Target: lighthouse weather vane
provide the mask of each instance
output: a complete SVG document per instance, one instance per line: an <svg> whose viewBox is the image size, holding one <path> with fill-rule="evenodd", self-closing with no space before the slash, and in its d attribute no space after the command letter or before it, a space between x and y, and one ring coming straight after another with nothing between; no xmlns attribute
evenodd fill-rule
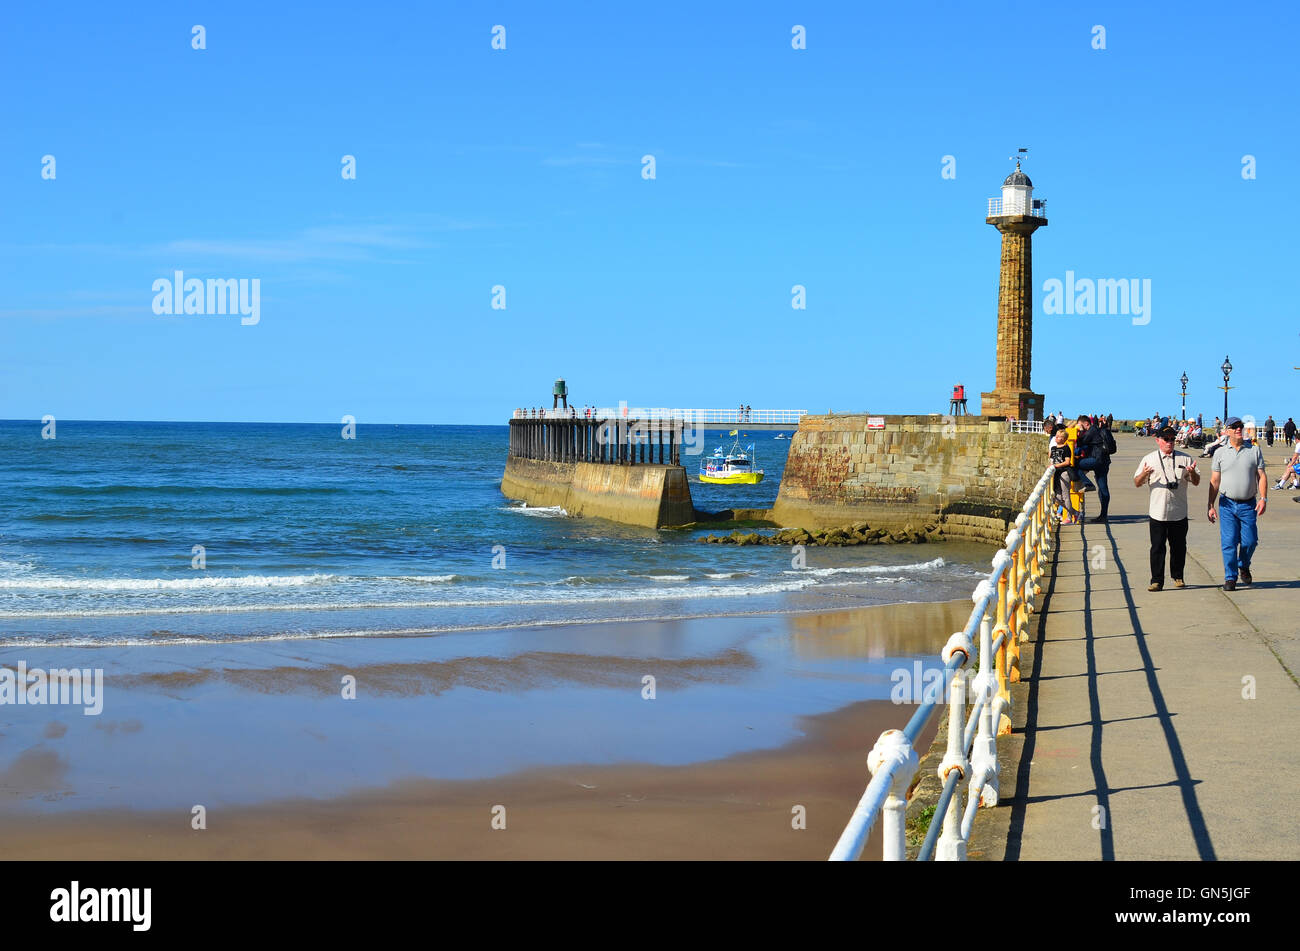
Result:
<svg viewBox="0 0 1300 951"><path fill-rule="evenodd" d="M1029 148L1017 148L1017 156L1010 156L1008 160L1014 160L1019 168L1020 156L1027 155Z"/></svg>

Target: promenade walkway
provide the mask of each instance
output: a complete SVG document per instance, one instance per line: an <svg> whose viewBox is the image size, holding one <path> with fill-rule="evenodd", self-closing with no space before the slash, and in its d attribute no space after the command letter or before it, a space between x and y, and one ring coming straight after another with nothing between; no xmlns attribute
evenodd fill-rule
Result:
<svg viewBox="0 0 1300 951"><path fill-rule="evenodd" d="M1154 440L1120 435L1111 470L1110 524L1061 526L1055 569L1035 634L1022 650L1023 682L1013 687L1015 734L1001 739L1000 807L982 811L971 846L972 859L1294 859L1300 849L1300 826L1293 817L1300 780L1300 685L1300 504L1290 501L1297 493L1270 490L1269 507L1260 521L1261 544L1252 566L1255 585L1225 594L1218 529L1205 518L1209 460L1199 460L1203 482L1193 488L1184 589L1149 593L1148 489L1133 487L1132 473ZM1279 476L1284 449L1264 448L1271 485ZM1096 512L1095 494L1089 493L1090 516Z"/></svg>

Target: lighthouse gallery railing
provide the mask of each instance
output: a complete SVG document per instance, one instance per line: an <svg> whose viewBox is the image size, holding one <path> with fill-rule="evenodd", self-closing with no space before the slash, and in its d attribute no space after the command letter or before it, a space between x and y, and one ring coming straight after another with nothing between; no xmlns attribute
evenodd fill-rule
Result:
<svg viewBox="0 0 1300 951"><path fill-rule="evenodd" d="M1037 200L1031 200L1027 202L1023 200L1015 200L1007 201L1002 198L989 198L987 217L996 217L1014 215L1023 215L1046 218L1046 210L1044 202Z"/></svg>
<svg viewBox="0 0 1300 951"><path fill-rule="evenodd" d="M952 634L941 654L949 703L947 752L936 770L945 784L917 859L963 860L978 806L995 806L998 800L997 736L1011 733L1009 683L1019 682L1019 645L1028 639L1028 627L1052 545L1051 481L1055 470L1049 466L1033 490L992 562L993 572L978 584L973 594L974 607L964 631ZM829 858L833 861L850 861L859 858L878 814L883 813L883 859L898 862L906 857L905 819L906 793L920 764L914 745L943 695L935 690L919 707L904 729L883 732L866 760L873 777ZM973 679L974 703L965 715L967 670L978 634L978 674ZM967 780L965 809L961 802L961 781Z"/></svg>

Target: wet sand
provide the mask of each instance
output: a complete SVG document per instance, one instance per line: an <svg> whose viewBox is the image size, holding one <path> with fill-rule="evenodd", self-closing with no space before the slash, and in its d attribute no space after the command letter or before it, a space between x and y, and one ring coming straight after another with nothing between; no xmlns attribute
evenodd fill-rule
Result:
<svg viewBox="0 0 1300 951"><path fill-rule="evenodd" d="M0 708L0 829L10 858L122 859L291 858L600 859L825 859L869 778L864 759L881 730L904 725L913 708L889 702L889 671L932 656L969 613L969 601L888 606L813 614L589 626L570 632L520 630L491 638L352 640L273 648L174 648L145 652L62 651L63 658L26 658L32 667L97 663L106 669L105 713L96 719L67 708ZM341 700L338 685L347 676L357 677L358 700ZM193 805L205 806L206 830L192 829ZM644 700L646 674L656 677L656 697Z"/></svg>
<svg viewBox="0 0 1300 951"><path fill-rule="evenodd" d="M296 800L264 806L208 811L206 830L191 829L191 815L185 811L134 813L122 810L0 819L8 858L51 859L826 859L868 779L864 757L876 735L896 722L897 708L889 704L865 703L804 721L809 736L782 749L683 766L624 765L558 767L469 782L409 781L378 791L324 801ZM797 807L803 807L805 829L794 828ZM866 856L880 856L876 834ZM492 827L501 815L504 806L504 829Z"/></svg>

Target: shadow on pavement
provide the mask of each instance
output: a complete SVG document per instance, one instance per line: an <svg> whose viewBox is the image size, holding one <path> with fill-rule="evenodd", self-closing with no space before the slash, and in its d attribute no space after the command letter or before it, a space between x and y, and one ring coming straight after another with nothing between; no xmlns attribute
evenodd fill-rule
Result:
<svg viewBox="0 0 1300 951"><path fill-rule="evenodd" d="M1213 861L1216 856L1194 788L1199 781L1192 779L1160 685L1139 619L1131 588L1114 536L1108 526L1096 526L1105 532L1119 577L1132 630L1141 659L1154 710L1152 716L1160 722L1176 777L1172 782L1144 788L1178 787L1200 859ZM1103 727L1108 722L1101 716L1095 641L1118 635L1094 635L1092 611L1093 588L1086 525L1081 527L1083 546L1078 556L1084 569L1083 612L1091 733L1090 763L1095 787L1088 795L1094 795L1106 820L1099 831L1102 860L1115 860L1111 794L1127 787L1111 787L1107 780L1102 760ZM1020 857L1027 804L1061 797L1030 796L1030 782L1039 716L1038 686L1042 679L1042 662L1047 617L1055 590L1061 555L1060 534L1053 552L1051 579L1042 599L1027 701L1023 746L1016 779L1005 860L1016 860ZM1113 523L1146 521L1146 516L1110 516ZM1261 582L1253 586L1300 587L1300 582Z"/></svg>

